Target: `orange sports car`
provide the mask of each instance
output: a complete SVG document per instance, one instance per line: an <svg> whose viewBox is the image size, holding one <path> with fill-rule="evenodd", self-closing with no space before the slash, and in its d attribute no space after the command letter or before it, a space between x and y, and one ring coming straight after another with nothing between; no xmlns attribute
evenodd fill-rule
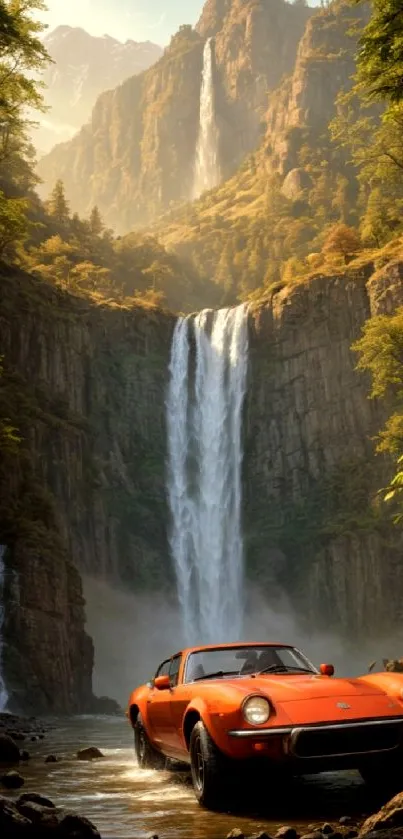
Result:
<svg viewBox="0 0 403 839"><path fill-rule="evenodd" d="M321 665L319 672L301 652L292 646L268 643L245 643L185 649L161 664L151 682L135 690L130 697L127 713L134 731L135 751L139 765L144 768L164 768L168 759L190 764L194 790L199 803L211 809L219 809L227 803L228 790L244 765L250 766L253 760L263 762L268 771L284 769L294 774L309 774L338 769L357 768L368 782L381 779L398 784L403 780L403 674L387 673L368 674L359 678L331 678L335 672L331 665Z"/></svg>

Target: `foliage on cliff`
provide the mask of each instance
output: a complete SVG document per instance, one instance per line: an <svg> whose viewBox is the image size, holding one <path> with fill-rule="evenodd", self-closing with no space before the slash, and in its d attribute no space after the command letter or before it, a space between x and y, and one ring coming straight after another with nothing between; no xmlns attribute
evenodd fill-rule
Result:
<svg viewBox="0 0 403 839"><path fill-rule="evenodd" d="M75 294L90 295L117 303L140 302L144 305L166 306L175 311L198 309L208 294L214 299L215 287L207 288L208 283L201 281L194 268L170 253L152 237L136 232L123 237L115 237L112 231L106 228L97 207L93 208L88 219L80 219L78 215L71 213L62 182L58 180L47 202L43 205L37 198L31 210L31 235L18 250L19 264L33 274Z"/></svg>
<svg viewBox="0 0 403 839"><path fill-rule="evenodd" d="M379 436L377 450L393 455L397 463L396 472L389 486L382 491L385 500L395 502L396 521L403 522L403 307L392 316L380 316L370 319L365 326L360 340L355 343L354 348L359 355L358 369L370 371L372 378L372 398L387 399L391 413Z"/></svg>

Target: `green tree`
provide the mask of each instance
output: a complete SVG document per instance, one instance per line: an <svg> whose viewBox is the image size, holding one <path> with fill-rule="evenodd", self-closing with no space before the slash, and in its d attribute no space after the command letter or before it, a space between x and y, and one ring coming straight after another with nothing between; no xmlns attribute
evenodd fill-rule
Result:
<svg viewBox="0 0 403 839"><path fill-rule="evenodd" d="M61 227L65 227L69 224L70 218L70 209L65 194L64 184L63 184L62 180L58 179L53 189L48 201L48 210L49 214Z"/></svg>
<svg viewBox="0 0 403 839"><path fill-rule="evenodd" d="M396 463L396 472L390 483L382 492L386 501L395 501L397 505L396 521L401 521L403 517L403 308L399 308L393 316L378 316L371 319L365 324L362 337L353 346L353 350L359 354L358 369L371 372L372 382L371 397L386 400L390 408L390 415L378 439L378 451L392 455Z"/></svg>
<svg viewBox="0 0 403 839"><path fill-rule="evenodd" d="M93 236L100 236L104 229L104 226L98 206L94 206L91 212L90 219L89 221L90 225L91 232Z"/></svg>
<svg viewBox="0 0 403 839"><path fill-rule="evenodd" d="M365 28L360 41L360 49L357 60L357 82L366 92L367 97L376 101L386 101L391 104L403 102L403 9L401 0L372 0L372 13L370 21ZM357 4L364 0L355 0Z"/></svg>
<svg viewBox="0 0 403 839"><path fill-rule="evenodd" d="M27 217L28 203L24 204L36 182L33 165L33 154L28 138L28 109L43 109L41 85L36 79L37 74L42 71L50 59L39 36L45 27L32 17L35 12L46 8L40 0L0 0L0 185L1 195L0 222L3 257L14 258L19 244L25 236L28 224Z"/></svg>

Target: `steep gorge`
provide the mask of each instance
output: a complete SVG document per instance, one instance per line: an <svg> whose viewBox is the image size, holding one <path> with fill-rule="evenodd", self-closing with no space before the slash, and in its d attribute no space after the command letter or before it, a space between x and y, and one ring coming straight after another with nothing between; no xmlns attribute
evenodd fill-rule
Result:
<svg viewBox="0 0 403 839"><path fill-rule="evenodd" d="M130 79L114 90L103 94L96 103L91 120L72 141L58 146L40 162L39 173L44 182L43 189L46 193L58 177L63 180L74 210L86 214L94 204L98 205L106 221L121 232L148 223L173 203L186 201L191 198L198 130L203 49L207 38L213 38L217 118L220 137L220 166L223 179L233 173L245 155L255 148L264 131L269 92L277 87L284 74L292 72L299 41L312 10L302 5L292 5L282 0L246 0L234 0L230 3L208 0L196 30L182 26L158 63L142 75ZM83 182L89 186L83 191Z"/></svg>
<svg viewBox="0 0 403 839"><path fill-rule="evenodd" d="M22 439L17 461L2 459L1 478L0 543L6 544L5 674L9 689L20 706L44 710L83 710L91 704L92 645L84 630L84 608L79 573L89 573L129 591L168 592L174 586L167 535L165 399L174 316L156 309L100 306L64 294L23 275L2 276L0 354L5 357L0 396ZM388 464L374 459L372 439L384 420L378 406L368 400L368 380L354 370L355 360L350 348L370 314L391 309L403 302L403 269L397 262L374 274L372 269L345 276L321 277L275 294L271 303L252 308L249 321L250 359L244 433L244 528L247 576L273 606L285 590L300 622L310 630L327 627L344 638L353 632L356 641L389 635L401 616L401 539L372 502Z"/></svg>

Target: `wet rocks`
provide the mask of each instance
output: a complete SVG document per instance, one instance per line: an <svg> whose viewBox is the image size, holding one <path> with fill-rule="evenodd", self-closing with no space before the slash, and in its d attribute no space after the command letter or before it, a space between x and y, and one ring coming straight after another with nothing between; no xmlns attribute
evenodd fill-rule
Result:
<svg viewBox="0 0 403 839"><path fill-rule="evenodd" d="M81 750L77 753L77 759L84 761L91 761L96 759L100 759L104 757L103 753L99 749L95 747L89 747Z"/></svg>
<svg viewBox="0 0 403 839"><path fill-rule="evenodd" d="M49 755L45 757L45 763L55 763L59 761L59 759L56 755L52 754Z"/></svg>
<svg viewBox="0 0 403 839"><path fill-rule="evenodd" d="M54 808L55 806L51 800L46 797L34 792L28 792L20 795L18 799L18 804L21 805L27 803L34 803L43 806L43 807Z"/></svg>
<svg viewBox="0 0 403 839"><path fill-rule="evenodd" d="M403 837L403 792L397 795L388 802L379 812L374 815L369 817L363 824L359 833L359 838L375 833L378 835L381 831L394 830L401 827Z"/></svg>
<svg viewBox="0 0 403 839"><path fill-rule="evenodd" d="M29 760L30 759L30 755L28 751L26 750L21 750L20 753L20 761L24 762Z"/></svg>
<svg viewBox="0 0 403 839"><path fill-rule="evenodd" d="M19 762L20 758L20 752L18 747L13 739L9 735L5 734L0 734L0 764L14 764Z"/></svg>
<svg viewBox="0 0 403 839"><path fill-rule="evenodd" d="M50 800L35 793L21 795L16 802L0 796L0 835L12 839L21 839L45 835L50 839L100 839L100 835L97 829L87 818L71 813L65 813L57 809Z"/></svg>
<svg viewBox="0 0 403 839"><path fill-rule="evenodd" d="M298 839L299 834L297 832L294 827L287 826L283 826L277 831L275 835L275 839Z"/></svg>
<svg viewBox="0 0 403 839"><path fill-rule="evenodd" d="M0 777L0 782L2 786L8 789L17 789L21 788L24 784L24 780L22 776L18 772L14 771L10 771Z"/></svg>
<svg viewBox="0 0 403 839"><path fill-rule="evenodd" d="M227 835L227 839L246 839L244 832L240 829L239 828L235 828Z"/></svg>

